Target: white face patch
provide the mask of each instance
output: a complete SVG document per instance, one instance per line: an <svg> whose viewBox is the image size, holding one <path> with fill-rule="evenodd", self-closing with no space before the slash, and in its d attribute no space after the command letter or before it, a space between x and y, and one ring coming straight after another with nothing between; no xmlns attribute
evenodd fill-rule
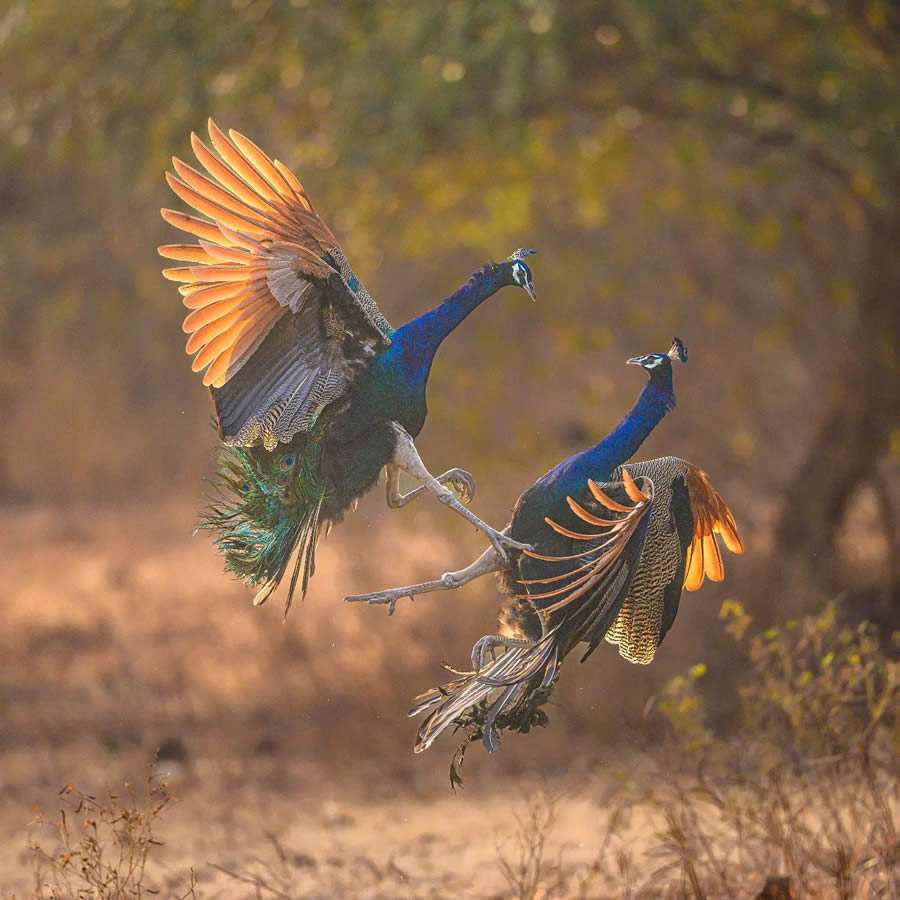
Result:
<svg viewBox="0 0 900 900"><path fill-rule="evenodd" d="M647 369L657 368L662 362L662 358L658 356L651 356L646 362L642 363L643 367Z"/></svg>
<svg viewBox="0 0 900 900"><path fill-rule="evenodd" d="M522 285L527 284L527 271L523 265L519 262L515 262L512 267L512 275L517 284Z"/></svg>

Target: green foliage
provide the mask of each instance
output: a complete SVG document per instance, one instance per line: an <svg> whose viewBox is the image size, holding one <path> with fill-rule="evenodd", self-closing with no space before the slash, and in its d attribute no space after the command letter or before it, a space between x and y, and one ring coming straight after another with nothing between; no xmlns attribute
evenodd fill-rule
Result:
<svg viewBox="0 0 900 900"><path fill-rule="evenodd" d="M537 114L551 120L575 111L616 113L622 127L637 127L642 111L698 114L706 126L752 131L788 147L795 140L871 180L895 164L898 76L896 11L884 0L859 4L838 0L667 3L558 4L541 0L456 0L451 4L298 2L241 1L225 14L214 0L86 3L64 19L50 0L13 5L2 21L5 56L17 89L6 94L3 123L14 147L24 148L49 119L55 120L50 150L58 157L79 153L108 153L108 139L158 165L212 107L231 107L271 128L282 120L295 135L301 122L303 157L324 166L390 160L401 148L409 161L429 148L503 136L497 147L504 156L535 155L534 134L524 123ZM58 79L60 60L72 77Z"/></svg>
<svg viewBox="0 0 900 900"><path fill-rule="evenodd" d="M586 420L611 393L588 363L609 336L588 337L600 324L616 337L665 339L689 320L715 337L738 321L768 359L792 354L829 298L853 306L846 262L829 251L862 229L859 202L893 204L898 120L898 25L892 4L783 0L669 3L616 0L607 4L545 0L457 0L447 3L233 0L86 0L61 15L53 0L14 0L0 14L0 264L10 276L0 308L0 417L11 423L0 442L0 490L33 496L98 495L197 471L184 446L203 445L200 399L178 344L179 300L161 279L153 245L171 239L156 210L173 202L162 178L171 153L188 156L190 130L202 132L208 114L244 131L296 170L366 281L391 253L426 260L407 291L392 263L391 285L403 309L387 296L383 305L395 322L456 285L438 255L469 248L474 265L537 232L548 299L532 313L541 349L512 359L520 341L498 341L507 328L501 316L468 325L479 358L459 355L488 376L432 401L434 419L462 418L461 434L498 474L510 460L542 464L559 458L565 440L533 434L543 409L496 425L466 399L500 391L507 363L532 363L520 376L523 393L573 394L571 417ZM739 428L723 428L721 452L743 464L762 442L742 417ZM784 190L786 178L816 171L838 176L839 200L804 185L796 196ZM696 236L704 269L665 245L672 226ZM500 460L494 449L501 431L517 435ZM45 428L25 453L19 436ZM736 408L751 388L734 387ZM152 442L157 451L149 462L140 449ZM78 434L78 441L53 440L62 432ZM727 241L741 251L728 260Z"/></svg>
<svg viewBox="0 0 900 900"><path fill-rule="evenodd" d="M806 755L863 754L891 749L895 755L900 749L900 665L882 649L877 628L865 621L854 627L839 624L837 604L830 603L821 614L787 622L783 627L774 627L753 638L749 655L758 677L742 689L742 701L748 726L781 741L789 740ZM900 634L894 634L894 652L900 647Z"/></svg>
<svg viewBox="0 0 900 900"><path fill-rule="evenodd" d="M893 896L900 886L897 875L898 827L896 816L900 794L896 762L900 748L900 667L894 657L896 650L883 647L873 626L865 621L854 627L841 623L837 604L829 603L823 611L746 637L750 619L740 604L731 600L723 606L723 618L746 658L746 671L738 680L740 709L733 736L716 737L706 722L703 698L696 678L677 678L670 683L660 708L677 740L664 778L650 795L666 817L661 849L671 860L671 868L693 886L694 896L736 896L746 892L742 872L748 865L758 873L783 872L801 896L823 894L844 898L860 896Z"/></svg>
<svg viewBox="0 0 900 900"><path fill-rule="evenodd" d="M683 747L688 750L695 750L709 745L712 735L706 723L706 710L696 682L706 673L706 667L702 664L697 664L691 668L686 676L676 676L666 686L659 703L659 709L671 725Z"/></svg>
<svg viewBox="0 0 900 900"><path fill-rule="evenodd" d="M872 753L896 753L900 748L900 665L883 649L877 628L865 620L854 627L840 623L838 604L831 602L820 613L793 620L747 637L746 633L752 621L740 603L732 600L724 602L721 613L727 629L739 644L751 674L739 681L740 732L807 757L834 755L842 757L868 757ZM707 672L701 663L686 676L677 676L667 686L659 708L685 746L694 750L714 743L698 679ZM894 653L900 645L900 634L893 635Z"/></svg>

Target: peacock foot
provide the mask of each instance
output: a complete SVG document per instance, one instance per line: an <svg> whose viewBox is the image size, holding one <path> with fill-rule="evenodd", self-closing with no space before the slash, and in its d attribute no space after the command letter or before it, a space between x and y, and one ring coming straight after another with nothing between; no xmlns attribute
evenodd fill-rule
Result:
<svg viewBox="0 0 900 900"><path fill-rule="evenodd" d="M475 643L472 649L472 661L473 669L477 674L484 666L490 653L493 658L495 649L499 647L506 649L513 647L529 647L534 646L534 641L506 637L501 635L485 635Z"/></svg>
<svg viewBox="0 0 900 900"><path fill-rule="evenodd" d="M504 560L508 558L507 550L511 549L532 551L535 548L530 544L517 541L503 533L487 527L485 533L495 550Z"/></svg>
<svg viewBox="0 0 900 900"><path fill-rule="evenodd" d="M360 595L354 595L345 597L345 602L363 602L374 605L388 605L389 609L389 615L393 615L395 611L397 602L404 597L409 597L410 601L414 600L414 592L408 588L400 588Z"/></svg>
<svg viewBox="0 0 900 900"><path fill-rule="evenodd" d="M446 589L454 589L465 583L465 579L459 577L461 573L447 572L437 581L418 584L383 591L345 597L345 602L365 602L369 604L389 605L389 615L393 615L398 601L406 596L413 602L416 594Z"/></svg>
<svg viewBox="0 0 900 900"><path fill-rule="evenodd" d="M450 483L458 495L461 502L467 504L471 502L475 495L475 482L473 476L468 472L460 468L454 468L442 474L437 480L442 484Z"/></svg>

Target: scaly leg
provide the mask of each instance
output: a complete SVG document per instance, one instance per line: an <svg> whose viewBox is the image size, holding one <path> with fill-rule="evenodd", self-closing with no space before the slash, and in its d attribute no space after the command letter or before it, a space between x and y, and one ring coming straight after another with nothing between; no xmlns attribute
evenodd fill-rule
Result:
<svg viewBox="0 0 900 900"><path fill-rule="evenodd" d="M401 493L399 485L400 470L395 464L389 464L385 467L387 504L391 508L401 508L424 493L429 489L422 485L405 494ZM436 481L442 484L451 483L459 494L461 502L468 503L473 499L475 492L475 483L471 474L459 468L454 468L437 477Z"/></svg>
<svg viewBox="0 0 900 900"><path fill-rule="evenodd" d="M451 508L485 534L502 559L506 558L506 548L532 550L531 545L519 542L489 526L468 509L456 498L451 490L443 486L427 469L421 459L410 435L397 425L397 442L394 453L393 464L417 479L423 486L434 494L438 500Z"/></svg>
<svg viewBox="0 0 900 900"><path fill-rule="evenodd" d="M383 591L346 597L346 602L366 602L370 604L389 604L389 615L393 615L398 600L408 596L412 601L415 595L424 593L455 589L479 577L499 570L503 563L502 559L493 547L490 547L470 565L458 571L445 573L440 579L436 580Z"/></svg>
<svg viewBox="0 0 900 900"><path fill-rule="evenodd" d="M474 672L478 672L484 667L489 651L493 656L493 651L496 647L513 648L525 648L535 646L536 641L532 640L507 637L500 635L485 635L473 645L472 654L472 663Z"/></svg>

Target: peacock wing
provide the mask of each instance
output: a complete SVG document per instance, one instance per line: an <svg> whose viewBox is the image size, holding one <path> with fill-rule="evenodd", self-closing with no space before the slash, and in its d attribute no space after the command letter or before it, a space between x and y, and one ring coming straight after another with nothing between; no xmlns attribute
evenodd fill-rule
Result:
<svg viewBox="0 0 900 900"><path fill-rule="evenodd" d="M649 664L676 617L682 591L699 589L705 577L720 581L724 576L724 565L715 535L719 534L727 548L737 553L743 552L743 545L733 516L719 494L712 488L707 474L693 464L675 457L666 457L628 465L632 475L650 477L656 486L654 505L650 515L643 556L629 593L615 621L606 634L607 641L618 646L620 654L631 662Z"/></svg>
<svg viewBox="0 0 900 900"><path fill-rule="evenodd" d="M576 553L556 556L526 550L520 562L518 584L525 588L502 612L501 627L506 633L532 639L523 646L512 646L476 672L454 673L462 676L415 698L409 715L429 713L418 732L415 751L427 749L448 726L474 728L492 753L499 747L499 732L506 728L524 731L545 720L539 709L547 700L563 657L579 642L589 643L585 659L601 641L623 603L640 560L654 490L652 481L644 477L635 482L626 471L619 482L602 484L589 481L582 502L567 497L571 510L585 525L585 531L574 531L546 517L548 528L570 540ZM532 634L533 619L539 617L543 632L540 636Z"/></svg>
<svg viewBox="0 0 900 900"><path fill-rule="evenodd" d="M713 488L706 472L692 464L686 463L685 480L689 504L694 526L691 542L686 554L684 588L690 591L697 590L703 583L704 575L713 581L722 581L724 577L724 566L721 553L715 535L720 535L727 549L738 554L743 553L744 548L734 517L722 498Z"/></svg>
<svg viewBox="0 0 900 900"><path fill-rule="evenodd" d="M588 643L587 657L602 640L619 613L641 560L654 494L654 484L648 477L632 478L629 470L622 470L621 480L607 483L588 481L585 496L579 501L567 496L568 505L576 517L584 523L583 529L576 531L547 518L546 523L554 531L570 540L574 553L560 556L543 555L533 551L523 551L532 563L522 562L520 584L526 588L516 599L528 599L541 618L546 632L554 629L565 654L580 641Z"/></svg>
<svg viewBox="0 0 900 900"><path fill-rule="evenodd" d="M167 181L174 192L203 218L167 209L161 211L165 221L197 238L197 243L161 246L160 255L186 264L164 270L165 277L178 282L189 312L182 327L189 336L185 350L194 356L193 371L206 370L202 381L212 389L221 437L230 446L264 445L269 450L311 426L323 408L346 393L371 356L390 344L391 327L353 271L328 226L320 219L301 184L281 162L269 158L251 141L232 129L227 136L209 119L209 135L215 152L192 133L193 150L205 173L173 158L175 174L167 173Z"/></svg>

